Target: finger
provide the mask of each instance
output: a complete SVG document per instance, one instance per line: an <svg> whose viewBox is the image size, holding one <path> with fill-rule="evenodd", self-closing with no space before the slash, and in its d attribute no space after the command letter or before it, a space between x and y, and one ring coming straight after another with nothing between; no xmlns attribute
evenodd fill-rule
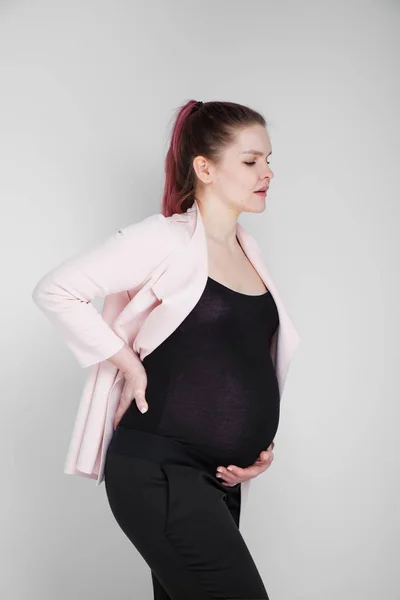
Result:
<svg viewBox="0 0 400 600"><path fill-rule="evenodd" d="M113 426L114 430L116 429L120 420L116 414L114 417Z"/></svg>
<svg viewBox="0 0 400 600"><path fill-rule="evenodd" d="M237 478L231 474L225 469L224 471L220 471L216 473L216 477L218 478L221 483L228 483L232 484L237 481Z"/></svg>
<svg viewBox="0 0 400 600"><path fill-rule="evenodd" d="M236 481L232 483L224 482L226 481L221 480L221 484L227 487L233 487L237 485L237 484L241 482L240 481Z"/></svg>
<svg viewBox="0 0 400 600"><path fill-rule="evenodd" d="M270 464L274 459L274 457L273 453L269 452L266 457L261 460L258 464L261 464L265 466Z"/></svg>
<svg viewBox="0 0 400 600"><path fill-rule="evenodd" d="M131 403L131 400L129 400L128 396L124 395L120 400L114 415L114 428L115 430L117 426L122 417L125 413L129 407Z"/></svg>
<svg viewBox="0 0 400 600"><path fill-rule="evenodd" d="M123 413L124 415L125 410L123 410L121 406L119 406L114 416L114 429L116 429L120 420L121 420Z"/></svg>
<svg viewBox="0 0 400 600"><path fill-rule="evenodd" d="M228 477L220 473L219 472L218 480L219 480L221 484L232 487L233 486L237 485L241 480L236 477L228 479Z"/></svg>
<svg viewBox="0 0 400 600"><path fill-rule="evenodd" d="M222 466L217 468L217 478L220 474L224 480L230 483L238 482L238 478L240 478L242 469L241 468L234 465L230 465L228 468L222 467Z"/></svg>
<svg viewBox="0 0 400 600"><path fill-rule="evenodd" d="M259 456L259 457L256 462L257 464L262 463L266 463L270 460L271 454L270 452L266 451L262 451Z"/></svg>
<svg viewBox="0 0 400 600"><path fill-rule="evenodd" d="M269 468L270 467L273 460L273 455L270 455L268 459L266 460L259 459L254 463L247 468L246 472L250 472L253 477L253 474L259 474L263 472Z"/></svg>

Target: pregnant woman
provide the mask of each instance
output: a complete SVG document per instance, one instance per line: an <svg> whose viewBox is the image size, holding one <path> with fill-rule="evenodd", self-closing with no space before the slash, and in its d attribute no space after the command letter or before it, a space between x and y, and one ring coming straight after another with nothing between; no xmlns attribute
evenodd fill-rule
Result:
<svg viewBox="0 0 400 600"><path fill-rule="evenodd" d="M130 302L140 305L149 293L156 302L144 316L133 339L129 342L111 337L107 360L123 374L123 388L112 415L112 435L104 451L104 479L108 501L115 519L151 569L155 600L252 600L269 599L265 585L239 529L243 483L265 471L271 462L274 437L278 429L281 392L277 374L278 360L285 377L294 348L288 353L286 335L297 346L298 335L278 296L268 288L258 252L245 235L237 220L241 212L263 213L267 191L273 175L267 159L272 152L264 118L254 110L234 102L190 102L179 108L166 161L166 178L161 215L149 217L156 223L142 237L144 265L145 246L153 248L154 263L144 272L140 256L132 254L135 227L124 230L90 254L80 256L62 271L60 266L38 284L33 297L39 306L61 324L64 332L71 326L69 344L74 351L77 336L88 343L98 321L79 321L57 306L56 284L74 302L131 289ZM93 364L95 359L85 358L76 351L82 363ZM79 290L83 272L87 287ZM166 333L156 342L160 327Z"/></svg>

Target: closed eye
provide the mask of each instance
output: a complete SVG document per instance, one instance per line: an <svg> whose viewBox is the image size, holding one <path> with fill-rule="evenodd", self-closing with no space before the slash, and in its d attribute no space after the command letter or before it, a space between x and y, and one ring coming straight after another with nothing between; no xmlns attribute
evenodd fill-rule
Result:
<svg viewBox="0 0 400 600"><path fill-rule="evenodd" d="M257 163L255 162L257 161L248 162L244 161L244 164L251 166ZM267 162L268 166L270 163L268 160Z"/></svg>

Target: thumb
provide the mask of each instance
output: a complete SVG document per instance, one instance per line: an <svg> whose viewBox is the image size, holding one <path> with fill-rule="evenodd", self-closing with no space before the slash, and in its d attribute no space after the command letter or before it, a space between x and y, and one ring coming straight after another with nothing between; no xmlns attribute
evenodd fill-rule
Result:
<svg viewBox="0 0 400 600"><path fill-rule="evenodd" d="M137 390L135 395L135 399L138 409L143 413L147 412L148 408L148 404L146 399L144 390Z"/></svg>

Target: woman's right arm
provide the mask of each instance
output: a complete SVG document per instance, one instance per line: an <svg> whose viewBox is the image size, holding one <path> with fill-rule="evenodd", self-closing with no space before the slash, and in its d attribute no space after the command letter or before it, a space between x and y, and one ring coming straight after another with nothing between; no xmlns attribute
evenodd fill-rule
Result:
<svg viewBox="0 0 400 600"><path fill-rule="evenodd" d="M141 221L120 229L94 248L71 258L44 275L36 285L32 293L33 300L53 324L59 332L79 363L84 368L107 359L112 361L123 373L137 355L110 327L91 302L96 297L101 297L139 287L151 272L169 252L171 242L168 228L165 218L160 212L148 217Z"/></svg>
<svg viewBox="0 0 400 600"><path fill-rule="evenodd" d="M110 356L107 360L116 366L121 372L125 374L131 372L136 360L141 362L139 358L132 348L125 343L124 344L121 349L114 354Z"/></svg>

